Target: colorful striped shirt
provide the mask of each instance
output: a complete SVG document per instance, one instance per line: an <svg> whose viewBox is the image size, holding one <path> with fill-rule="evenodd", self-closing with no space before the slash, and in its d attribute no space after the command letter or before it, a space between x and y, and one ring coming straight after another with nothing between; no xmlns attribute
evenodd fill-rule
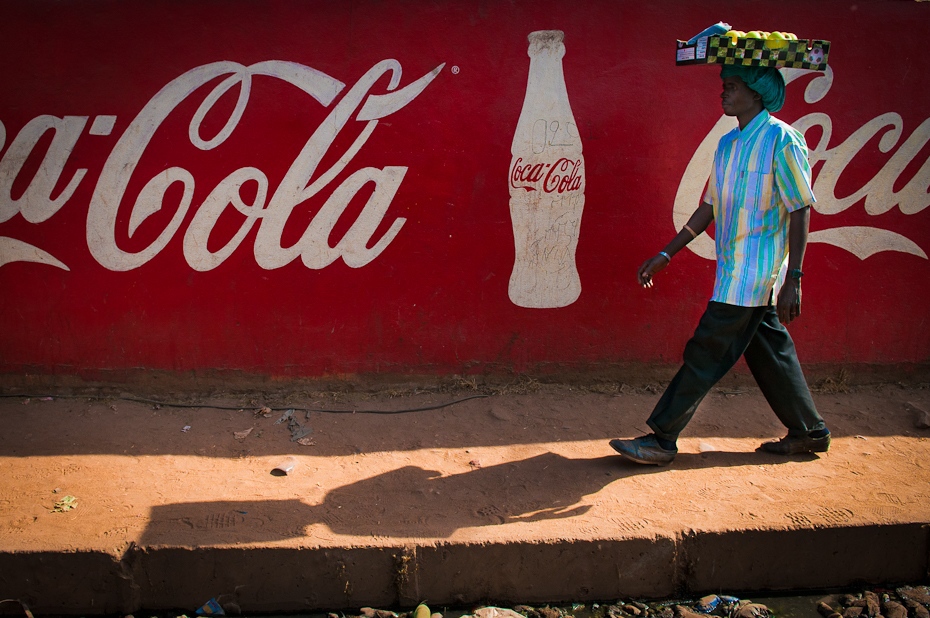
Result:
<svg viewBox="0 0 930 618"><path fill-rule="evenodd" d="M723 136L718 145L704 201L713 206L715 223L716 249L716 282L711 300L738 306L752 307L767 305L780 274L786 268L788 253L788 214L814 203L807 146L801 133L763 110L742 130L737 128Z"/></svg>

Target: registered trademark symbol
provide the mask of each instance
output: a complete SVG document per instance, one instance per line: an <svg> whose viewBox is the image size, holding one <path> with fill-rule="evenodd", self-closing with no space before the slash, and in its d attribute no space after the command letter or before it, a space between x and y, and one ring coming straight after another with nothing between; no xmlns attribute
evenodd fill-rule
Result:
<svg viewBox="0 0 930 618"><path fill-rule="evenodd" d="M455 65L451 68L452 75L453 74L457 74L461 71L460 70L459 66Z"/></svg>

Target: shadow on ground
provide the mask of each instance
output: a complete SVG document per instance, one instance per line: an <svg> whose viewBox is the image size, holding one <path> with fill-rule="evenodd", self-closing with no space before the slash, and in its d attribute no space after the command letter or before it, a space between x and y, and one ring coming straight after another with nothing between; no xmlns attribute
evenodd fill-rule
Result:
<svg viewBox="0 0 930 618"><path fill-rule="evenodd" d="M654 474L668 468L636 465L613 456L575 460L550 452L529 458L445 476L416 466L407 466L330 490L317 506L298 500L184 502L153 507L140 543L144 546L184 544L194 537L198 545L265 542L307 536L310 525L322 524L335 535L404 538L447 538L460 529L571 518L584 515L591 507L582 503L584 498L625 477ZM760 457L753 453L714 452L702 454L681 454L676 461L676 470L785 463L789 459ZM285 480L297 492L313 483L312 475L302 477L299 473ZM468 509L461 508L462 496L467 496Z"/></svg>
<svg viewBox="0 0 930 618"><path fill-rule="evenodd" d="M610 395L559 390L538 393L494 396L457 402L456 395L428 394L374 398L338 404L339 412L304 412L300 407L320 406L320 401L292 401L295 411L287 422L276 423L282 415L280 409L263 417L255 404L228 410L212 408L169 408L118 399L109 401L70 399L49 400L2 398L0 405L5 430L0 435L0 456L23 456L105 454L140 456L169 454L216 457L233 457L294 454L325 457L369 453L553 443L571 441L600 441L649 433L645 421L660 395L652 393ZM930 435L930 430L916 428L913 403L930 410L930 391L886 385L859 389L852 393L815 394L816 404L836 437ZM708 395L682 437L686 438L749 438L765 440L785 433L758 390L753 387L733 391L719 390ZM291 440L297 430L303 432L303 444Z"/></svg>

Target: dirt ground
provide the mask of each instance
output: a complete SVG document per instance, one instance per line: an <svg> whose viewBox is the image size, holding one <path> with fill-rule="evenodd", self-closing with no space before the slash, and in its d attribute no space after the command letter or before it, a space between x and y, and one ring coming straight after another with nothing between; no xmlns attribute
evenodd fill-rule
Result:
<svg viewBox="0 0 930 618"><path fill-rule="evenodd" d="M754 452L759 443L784 432L754 386L719 388L707 398L681 440L679 456L670 468L639 467L620 460L606 443L612 437L632 437L648 431L644 422L659 394L652 388L600 393L563 386L524 384L497 394L460 389L451 392L303 393L164 401L163 405L120 399L5 397L0 402L4 430L0 436L0 544L21 550L90 547L120 552L130 543L189 545L280 541L302 544L340 537L444 539L455 535L561 537L599 532L609 535L653 527L664 530L681 526L730 529L763 520L787 527L825 523L930 521L930 429L917 427L921 411L930 410L930 389L895 385L868 386L816 394L816 401L835 436L832 450L824 456L781 458ZM271 472L290 457L295 465L286 477ZM792 499L817 488L819 504ZM857 479L878 477L883 481L864 488ZM73 495L72 508L58 503Z"/></svg>
<svg viewBox="0 0 930 618"><path fill-rule="evenodd" d="M6 552L104 551L118 559L130 547L273 547L306 548L445 543L535 542L662 537L698 532L764 529L782 530L930 522L930 391L925 384L888 384L852 387L826 382L814 397L835 438L830 453L786 458L755 452L760 443L784 432L754 385L719 387L707 397L679 443L680 454L669 468L644 467L622 461L608 446L608 439L646 433L645 420L661 392L657 387L541 385L528 379L505 388L479 388L466 382L453 389L379 391L375 393L302 392L191 397L161 393L159 404L135 394L88 397L86 392L59 397L40 392L0 397L0 548ZM274 470L291 462L287 474Z"/></svg>

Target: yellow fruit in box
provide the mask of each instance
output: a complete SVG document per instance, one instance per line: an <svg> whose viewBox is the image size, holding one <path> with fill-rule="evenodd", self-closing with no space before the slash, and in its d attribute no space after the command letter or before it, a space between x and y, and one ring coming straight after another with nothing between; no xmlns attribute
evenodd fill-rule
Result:
<svg viewBox="0 0 930 618"><path fill-rule="evenodd" d="M766 47L775 49L779 49L787 46L788 40L783 32L776 31L770 33L766 38Z"/></svg>
<svg viewBox="0 0 930 618"><path fill-rule="evenodd" d="M755 30L746 32L738 30L729 30L720 37L729 37L729 45L736 45L739 38L750 39L760 39L765 41L765 46L771 48L778 49L786 46L788 41L794 41L799 39L794 33L780 31L766 32L768 31Z"/></svg>
<svg viewBox="0 0 930 618"><path fill-rule="evenodd" d="M742 31L735 30L731 30L727 32L726 31L725 35L730 38L729 44L736 45L738 38L743 36L746 34Z"/></svg>

